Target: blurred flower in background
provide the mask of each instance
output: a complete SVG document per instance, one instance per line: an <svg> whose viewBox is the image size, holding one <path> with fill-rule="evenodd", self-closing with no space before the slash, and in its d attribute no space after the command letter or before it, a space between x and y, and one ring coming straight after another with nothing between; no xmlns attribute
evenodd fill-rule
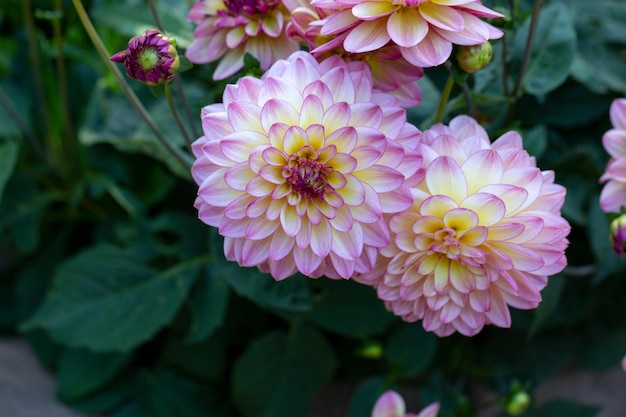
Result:
<svg viewBox="0 0 626 417"><path fill-rule="evenodd" d="M347 65L340 57L332 57L319 64L310 53L296 52L286 60L279 61L260 79L245 77L226 88L222 104L209 105L203 111L203 127L205 135L194 144L193 176L200 187L196 204L201 219L225 236L225 256L243 266L258 266L278 280L298 272L311 277L350 278L356 271L365 272L372 268L372 252L367 248L382 248L390 243L389 228L382 214L402 212L414 201L405 180L416 174L422 162L415 148L419 130L406 122L405 112L389 94L373 91L370 72L364 63Z"/></svg>
<svg viewBox="0 0 626 417"><path fill-rule="evenodd" d="M124 64L129 77L145 83L152 86L163 84L171 81L179 67L180 61L177 49L176 43L173 39L154 29L151 29L138 36L134 37L129 41L128 48L115 54L111 58L112 61Z"/></svg>
<svg viewBox="0 0 626 417"><path fill-rule="evenodd" d="M406 406L402 397L396 391L388 390L379 397L374 406L371 417L436 417L439 411L440 405L436 402L423 409L419 414L410 413L406 413Z"/></svg>
<svg viewBox="0 0 626 417"><path fill-rule="evenodd" d="M399 47L404 59L418 67L430 67L440 65L448 59L452 51L452 45L476 45L502 36L503 32L482 20L480 18L496 18L504 16L484 6L480 1L472 0L393 0L362 1L352 0L312 0L311 5L336 11L319 22L322 27L320 33L326 36L333 35L341 37L346 51L357 53L375 51L391 42Z"/></svg>
<svg viewBox="0 0 626 417"><path fill-rule="evenodd" d="M288 57L291 53L299 49L299 43L287 37L285 28L290 16L288 11L280 0L198 0L191 9L187 18L197 25L194 34L194 40L186 51L186 56L192 63L201 64L220 60L212 76L217 80L227 78L244 67L244 56L248 53L258 60L262 70L266 70L277 60ZM302 2L304 6L308 2Z"/></svg>
<svg viewBox="0 0 626 417"><path fill-rule="evenodd" d="M561 271L566 265L565 251L570 225L560 214L566 189L554 183L554 172L540 171L535 164L535 159L523 150L521 136L515 132L508 132L491 144L486 132L475 120L466 116L458 116L447 126L439 124L421 134L421 149L425 179L412 189L415 202L409 211L392 216L390 224L395 244L380 253L390 258L383 276L367 275L355 278L361 282L376 286L379 298L386 301L386 307L409 322L423 320L424 328L441 336L450 335L456 331L469 336L477 334L487 323L509 328L511 321L508 306L524 309L536 308L541 300L540 291L547 285L547 277Z"/></svg>
<svg viewBox="0 0 626 417"><path fill-rule="evenodd" d="M600 206L604 212L610 212L619 213L626 204L626 99L622 98L613 101L610 108L610 117L613 128L607 131L603 137L603 144L606 151L610 154L611 158L607 165L606 169L600 180L601 183L606 183L600 196Z"/></svg>

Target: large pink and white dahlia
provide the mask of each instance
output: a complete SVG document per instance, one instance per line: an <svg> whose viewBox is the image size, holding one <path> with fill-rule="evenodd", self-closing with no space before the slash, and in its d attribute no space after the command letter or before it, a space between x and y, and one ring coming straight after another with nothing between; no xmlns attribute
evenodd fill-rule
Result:
<svg viewBox="0 0 626 417"><path fill-rule="evenodd" d="M600 197L600 204L603 211L619 213L626 204L626 98L621 98L613 101L610 110L610 118L613 128L607 131L603 137L603 143L604 147L611 157L604 173L600 179L600 182L606 182Z"/></svg>
<svg viewBox="0 0 626 417"><path fill-rule="evenodd" d="M282 280L298 271L310 277L348 278L356 272L366 272L372 268L372 248L386 247L390 241L389 229L383 215L403 211L413 203L405 179L415 175L421 165L421 158L415 149L419 130L406 122L406 114L391 95L373 91L371 76L365 64L348 66L340 57L331 57L319 63L308 53L299 51L273 65L261 79L246 77L226 87L222 103L204 107L202 119L204 135L194 143L193 149L196 159L191 172L200 187L196 203L201 221L216 227L225 238L225 256L243 266L256 266Z"/></svg>
<svg viewBox="0 0 626 417"><path fill-rule="evenodd" d="M245 54L249 53L259 61L261 69L266 70L276 61L286 57L300 48L298 42L292 40L286 35L285 28L290 16L288 11L280 0L198 0L192 7L188 15L188 20L197 24L192 42L186 52L186 56L191 62L199 64L220 60L213 74L214 79L225 79L243 68ZM305 0L290 0L290 2L301 2L306 5Z"/></svg>
<svg viewBox="0 0 626 417"><path fill-rule="evenodd" d="M311 5L337 11L320 21L322 35L343 37L343 46L347 51L356 53L372 51L382 47L391 42L399 46L404 58L415 66L422 67L430 67L440 65L448 59L452 50L452 44L463 45L476 45L502 36L503 32L482 20L480 18L495 18L504 16L482 5L481 0L312 0Z"/></svg>
<svg viewBox="0 0 626 417"><path fill-rule="evenodd" d="M423 157L424 179L412 189L414 204L408 211L391 216L390 224L394 243L381 251L377 262L387 263L383 274L362 274L356 280L376 287L378 295L390 310L407 321L423 320L424 328L441 336L449 335L457 331L467 336L476 335L487 323L509 328L511 322L508 306L526 309L536 308L541 300L540 291L546 286L548 277L561 271L566 265L565 251L570 225L560 214L565 195L565 188L555 184L553 171L540 171L532 158L523 150L521 136L515 132L506 133L492 144L484 130L475 120L466 116L459 116L452 120L449 126L437 125L421 134L421 150Z"/></svg>

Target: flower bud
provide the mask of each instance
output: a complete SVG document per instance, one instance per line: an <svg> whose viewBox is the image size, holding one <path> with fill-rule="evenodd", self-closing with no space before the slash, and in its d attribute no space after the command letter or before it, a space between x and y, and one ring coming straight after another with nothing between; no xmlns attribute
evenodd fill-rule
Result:
<svg viewBox="0 0 626 417"><path fill-rule="evenodd" d="M468 73L474 73L486 67L492 61L493 53L491 43L488 41L478 45L466 46L459 47L456 56L457 63L461 69Z"/></svg>
<svg viewBox="0 0 626 417"><path fill-rule="evenodd" d="M516 416L520 415L527 409L531 402L531 397L526 391L522 390L516 390L508 399L506 403L506 410L509 415Z"/></svg>
<svg viewBox="0 0 626 417"><path fill-rule="evenodd" d="M610 234L609 238L612 246L615 253L621 256L625 253L626 247L626 214L623 214L613 220L610 226Z"/></svg>
<svg viewBox="0 0 626 417"><path fill-rule="evenodd" d="M365 358L374 360L382 357L383 353L383 348L381 344L374 341L370 341L365 343L363 347L360 350L360 355Z"/></svg>
<svg viewBox="0 0 626 417"><path fill-rule="evenodd" d="M163 84L171 81L179 66L180 62L176 46L176 42L159 31L154 29L151 29L138 36L132 38L128 44L128 48L113 55L110 59L115 62L124 63L128 76L132 78L152 86Z"/></svg>

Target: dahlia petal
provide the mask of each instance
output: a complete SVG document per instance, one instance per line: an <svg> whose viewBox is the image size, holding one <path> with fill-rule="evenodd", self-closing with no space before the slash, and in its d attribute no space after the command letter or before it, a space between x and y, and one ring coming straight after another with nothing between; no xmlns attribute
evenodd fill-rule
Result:
<svg viewBox="0 0 626 417"><path fill-rule="evenodd" d="M249 196L252 200L247 206L245 210L245 215L251 218L255 218L260 216L266 213L271 201L272 201L271 197L259 198L254 198L253 196Z"/></svg>
<svg viewBox="0 0 626 417"><path fill-rule="evenodd" d="M332 250L330 254L329 254L332 265L338 274L341 278L348 279L353 276L356 263L354 260L344 258L337 254Z"/></svg>
<svg viewBox="0 0 626 417"><path fill-rule="evenodd" d="M337 208L337 215L334 217L329 219L330 224L332 227L334 229L341 232L347 232L352 228L353 224L353 218L351 212L345 205Z"/></svg>
<svg viewBox="0 0 626 417"><path fill-rule="evenodd" d="M371 186L379 193L390 191L392 191L402 185L404 181L404 176L394 169L384 166L378 165L374 165L362 171L356 171L352 174L361 181Z"/></svg>
<svg viewBox="0 0 626 417"><path fill-rule="evenodd" d="M406 184L403 184L393 191L380 193L379 201L381 202L382 211L385 213L397 213L406 210L412 206L414 202L414 200L411 194L410 190Z"/></svg>
<svg viewBox="0 0 626 417"><path fill-rule="evenodd" d="M325 128L326 134L330 134L338 129L348 125L349 121L351 117L351 106L346 102L338 102L329 107L323 117L322 123Z"/></svg>
<svg viewBox="0 0 626 417"><path fill-rule="evenodd" d="M307 135L309 132L309 127L320 123L324 116L324 108L322 103L318 96L310 95L304 99L300 113L299 126L307 130ZM311 145L317 148L319 148L314 145ZM319 135L316 136L319 138Z"/></svg>
<svg viewBox="0 0 626 417"><path fill-rule="evenodd" d="M368 126L377 129L382 121L383 117L383 112L379 105L374 103L362 102L358 102L351 105L351 116L346 125L351 126Z"/></svg>
<svg viewBox="0 0 626 417"><path fill-rule="evenodd" d="M389 245L391 240L389 230L385 222L381 219L380 221L368 224L362 224L364 244L367 245L372 246L375 248L383 248ZM374 253L378 253L377 249ZM374 262L371 266L375 266Z"/></svg>
<svg viewBox="0 0 626 417"><path fill-rule="evenodd" d="M317 208L325 218L330 219L336 217L337 213L337 208L333 205L329 204L329 200L335 203L330 197L330 195L326 195L326 200L316 201L315 204ZM340 206L343 204L334 204Z"/></svg>
<svg viewBox="0 0 626 417"><path fill-rule="evenodd" d="M280 222L282 227L284 231L287 236L294 237L300 231L302 223L301 218L298 216L294 207L289 205L285 205L280 213Z"/></svg>
<svg viewBox="0 0 626 417"><path fill-rule="evenodd" d="M485 312L486 316L491 323L499 327L508 328L511 326L511 319L509 311L505 302L501 294L496 291L491 291L491 308Z"/></svg>
<svg viewBox="0 0 626 417"><path fill-rule="evenodd" d="M476 213L479 219L479 225L488 227L493 225L500 221L504 216L506 212L506 208L503 202L497 197L492 194L478 193L469 196L463 200L460 206Z"/></svg>
<svg viewBox="0 0 626 417"><path fill-rule="evenodd" d="M425 2L419 6L418 10L422 17L430 24L446 31L451 31L455 32L463 29L465 25L462 14L454 8L447 5L441 5L431 2Z"/></svg>
<svg viewBox="0 0 626 417"><path fill-rule="evenodd" d="M254 240L246 239L243 244L243 246L240 261L241 266L255 266L264 262L268 259L269 255L270 245L270 241L266 239L262 240Z"/></svg>
<svg viewBox="0 0 626 417"><path fill-rule="evenodd" d="M355 91L353 82L349 72L343 67L336 67L321 76L320 80L326 84L332 93L335 102L339 102L344 101L350 103L355 102Z"/></svg>
<svg viewBox="0 0 626 417"><path fill-rule="evenodd" d="M479 189L478 193L483 194L481 193L492 194L502 201L506 209L505 214L509 216L515 213L524 206L527 206L528 196L528 192L526 189L512 185L506 184L490 184Z"/></svg>
<svg viewBox="0 0 626 417"><path fill-rule="evenodd" d="M357 4L351 9L353 15L362 20L372 20L389 15L395 11L398 10L398 6L394 5L390 2L384 1L365 1Z"/></svg>
<svg viewBox="0 0 626 417"><path fill-rule="evenodd" d="M354 223L350 231L342 232L332 229L332 233L333 237L332 242L332 252L342 259L353 261L359 257L363 248L363 232L359 223Z"/></svg>
<svg viewBox="0 0 626 417"><path fill-rule="evenodd" d="M311 249L315 254L321 258L325 257L330 253L332 246L332 233L330 224L324 219L322 219L319 224L312 227L310 241L310 245Z"/></svg>
<svg viewBox="0 0 626 417"><path fill-rule="evenodd" d="M434 31L430 31L427 35L419 44L406 48L401 48L402 55L407 61L416 66L424 68L438 66L447 60L452 51L452 43L443 38Z"/></svg>
<svg viewBox="0 0 626 417"><path fill-rule="evenodd" d="M284 184L285 180L282 174L282 167L269 165L266 165L259 170L259 176L272 184L279 185ZM242 178L242 182L244 180L247 182L249 179ZM253 177L255 173L250 172Z"/></svg>
<svg viewBox="0 0 626 417"><path fill-rule="evenodd" d="M346 9L332 14L327 18L325 20L320 32L321 35L333 35L342 32L348 28L352 27L359 22L359 18L353 15L352 11L350 9Z"/></svg>
<svg viewBox="0 0 626 417"><path fill-rule="evenodd" d="M198 194L204 201L208 202L212 205L220 207L225 207L244 193L240 191L235 190L229 186L223 180L213 180L209 178L201 185Z"/></svg>
<svg viewBox="0 0 626 417"><path fill-rule="evenodd" d="M257 176L253 178L248 182L246 186L245 191L251 195L257 197L264 197L270 195L274 191L275 185L269 182L262 178Z"/></svg>
<svg viewBox="0 0 626 417"><path fill-rule="evenodd" d="M288 101L278 98L274 98L267 101L263 106L260 112L259 118L261 127L265 132L269 132L270 128L277 122L285 124L289 126L294 126L298 125L299 119L299 115L296 109Z"/></svg>
<svg viewBox="0 0 626 417"><path fill-rule="evenodd" d="M441 295L446 293L448 285L450 273L450 260L446 257L440 257L439 261L435 267L434 271L434 280L433 278L434 289L436 293Z"/></svg>
<svg viewBox="0 0 626 417"><path fill-rule="evenodd" d="M474 276L466 267L462 265L458 262L452 261L450 264L450 270L449 277L451 285L453 286L455 290L463 294L469 294L476 289ZM451 293L455 293L452 290Z"/></svg>
<svg viewBox="0 0 626 417"><path fill-rule="evenodd" d="M477 152L471 155L461 166L467 180L469 193L474 193L483 186L490 184L496 184L501 182L504 170L504 166L502 160L496 151L490 149Z"/></svg>
<svg viewBox="0 0 626 417"><path fill-rule="evenodd" d="M523 246L509 243L507 242L492 242L491 246L497 249L508 256L512 261L515 268L522 271L534 271L544 266L545 262L541 257L531 250Z"/></svg>
<svg viewBox="0 0 626 417"><path fill-rule="evenodd" d="M380 20L366 21L361 21L355 28L350 31L344 40L344 44L343 45L347 52L360 53L373 51L382 47L390 41L390 37L387 31L386 19L378 19Z"/></svg>
<svg viewBox="0 0 626 417"><path fill-rule="evenodd" d="M273 76L267 76L259 89L258 96L258 106L264 106L269 101L274 98L280 98L286 101L295 108L300 108L302 105L302 96L295 86L285 79Z"/></svg>
<svg viewBox="0 0 626 417"><path fill-rule="evenodd" d="M600 206L604 212L612 212L619 213L622 207L626 205L626 183L623 183L615 181L609 181L603 188L600 197Z"/></svg>
<svg viewBox="0 0 626 417"><path fill-rule="evenodd" d="M226 52L221 58L219 63L215 69L212 77L216 80L221 80L229 77L237 72L243 68L244 64L243 57L244 59L244 51L240 48L232 49Z"/></svg>
<svg viewBox="0 0 626 417"><path fill-rule="evenodd" d="M485 313L491 309L491 297L488 291L472 291L469 295L469 304L474 311L481 313Z"/></svg>
<svg viewBox="0 0 626 417"><path fill-rule="evenodd" d="M246 102L241 102L234 102L229 105L226 110L228 114L229 121L234 131L249 131L264 132L260 122L261 108L254 104Z"/></svg>
<svg viewBox="0 0 626 417"><path fill-rule="evenodd" d="M302 249L306 248L310 245L310 241L312 230L312 223L305 221L301 228L299 232L295 237L296 246Z"/></svg>
<svg viewBox="0 0 626 417"><path fill-rule="evenodd" d="M238 47L245 41L246 35L244 27L236 27L229 30L226 36L225 41L226 46L230 49L233 49Z"/></svg>
<svg viewBox="0 0 626 417"><path fill-rule="evenodd" d="M278 260L268 260L268 264L270 272L274 279L278 281L282 280L291 276L297 272L297 269L292 255L286 256Z"/></svg>
<svg viewBox="0 0 626 417"><path fill-rule="evenodd" d="M422 410L416 417L437 417L438 414L440 409L440 405L438 402L434 402Z"/></svg>
<svg viewBox="0 0 626 417"><path fill-rule="evenodd" d="M419 210L422 215L435 217L441 219L445 214L445 213L458 207L457 203L453 199L446 195L433 195L424 200L419 207ZM472 209L471 207L463 206L466 208Z"/></svg>
<svg viewBox="0 0 626 417"><path fill-rule="evenodd" d="M366 191L363 185L353 174L348 174L343 177L346 179L346 184L343 188L335 190L338 195L343 199L344 203L350 206L359 206L364 203L366 195Z"/></svg>
<svg viewBox="0 0 626 417"><path fill-rule="evenodd" d="M302 249L296 246L293 250L293 256L297 267L300 272L304 275L309 275L313 273L320 265L322 261L322 258L316 255L312 250L308 248Z"/></svg>
<svg viewBox="0 0 626 417"><path fill-rule="evenodd" d="M626 130L626 99L620 98L613 101L610 107L609 114L611 122L615 129Z"/></svg>
<svg viewBox="0 0 626 417"><path fill-rule="evenodd" d="M278 221L269 222L264 217L258 217L249 221L245 234L245 239L259 240L264 239L273 234L279 225Z"/></svg>
<svg viewBox="0 0 626 417"><path fill-rule="evenodd" d="M325 141L325 146L335 146L338 151L346 154L350 154L354 149L358 141L359 137L355 128L351 126L345 126L329 134Z"/></svg>
<svg viewBox="0 0 626 417"><path fill-rule="evenodd" d="M410 47L416 45L424 39L428 32L428 23L424 20L420 14L421 10L427 3L420 5L419 12L417 8L401 8L395 13L390 16L387 22L387 30L392 41L402 47Z"/></svg>
<svg viewBox="0 0 626 417"><path fill-rule="evenodd" d="M510 223L494 226L488 228L488 235L487 239L491 241L509 241L521 235L524 231L526 227L527 222L522 223ZM542 224L541 219L536 219L541 222L541 226Z"/></svg>
<svg viewBox="0 0 626 417"><path fill-rule="evenodd" d="M342 153L337 153L329 162L332 167L338 172L342 174L348 174L353 172L357 165L357 160L352 156L348 154ZM353 175L362 180L359 172L354 172Z"/></svg>
<svg viewBox="0 0 626 417"><path fill-rule="evenodd" d="M226 184L236 190L241 191L245 191L246 187L250 180L256 176L249 168L247 162L240 162L227 170L224 176L224 180Z"/></svg>
<svg viewBox="0 0 626 417"><path fill-rule="evenodd" d="M230 203L229 205L224 208L224 216L234 220L237 219L243 219L247 214L247 209L249 206L255 199L254 197L246 194L244 194Z"/></svg>
<svg viewBox="0 0 626 417"><path fill-rule="evenodd" d="M403 398L397 393L393 391L387 391L379 397L374 406L372 412L372 417L378 417L405 416L406 408Z"/></svg>
<svg viewBox="0 0 626 417"><path fill-rule="evenodd" d="M607 165L605 175L615 181L622 182L622 183L626 182L626 157L620 157L618 158L611 159Z"/></svg>
<svg viewBox="0 0 626 417"><path fill-rule="evenodd" d="M467 196L468 188L465 176L461 168L454 159L446 156L442 156L434 160L427 169L425 180L431 194L435 194L447 195L458 203L462 201Z"/></svg>
<svg viewBox="0 0 626 417"><path fill-rule="evenodd" d="M273 166L282 167L287 161L287 157L285 153L273 147L270 147L265 149L262 153L263 159L269 164Z"/></svg>
<svg viewBox="0 0 626 417"><path fill-rule="evenodd" d="M445 227L452 229L456 231L466 231L473 228L477 225L479 220L477 215L472 211L467 209L459 208L457 209L453 209L445 213L443 217L443 220Z"/></svg>

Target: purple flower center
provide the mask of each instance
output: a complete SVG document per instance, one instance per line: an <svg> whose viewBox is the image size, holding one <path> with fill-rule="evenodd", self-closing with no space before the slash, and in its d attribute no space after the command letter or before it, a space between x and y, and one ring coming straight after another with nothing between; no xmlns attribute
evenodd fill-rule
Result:
<svg viewBox="0 0 626 417"><path fill-rule="evenodd" d="M291 155L286 166L284 166L282 174L288 184L290 184L293 192L303 198L310 199L322 200L325 192L333 192L332 187L327 183L326 176L333 172L333 168L327 166L316 160L317 156L317 152L312 149L304 149L298 154ZM308 150L311 152L301 152Z"/></svg>

